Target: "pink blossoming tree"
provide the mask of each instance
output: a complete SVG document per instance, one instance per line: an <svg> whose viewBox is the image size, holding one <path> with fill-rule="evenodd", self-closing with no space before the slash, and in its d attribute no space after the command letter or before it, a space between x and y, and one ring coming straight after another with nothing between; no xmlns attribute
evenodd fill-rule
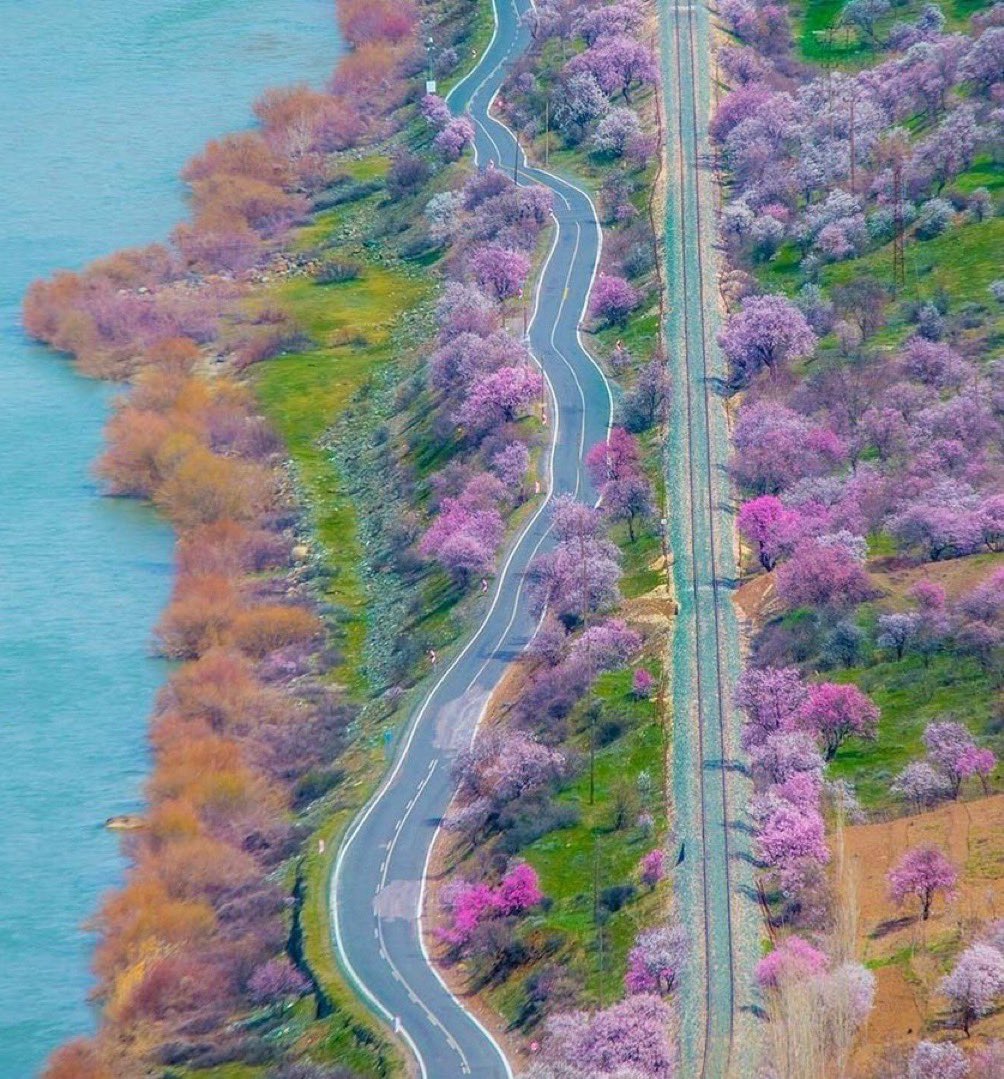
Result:
<svg viewBox="0 0 1004 1079"><path fill-rule="evenodd" d="M805 730L819 737L822 743L826 760L832 760L843 741L851 735L866 739L875 739L880 711L865 694L852 684L823 683L810 687L807 697L798 711L798 723Z"/></svg>
<svg viewBox="0 0 1004 1079"><path fill-rule="evenodd" d="M787 979L799 980L824 972L828 965L828 957L796 934L783 938L780 944L757 963L756 976L760 985L766 988L776 988Z"/></svg>
<svg viewBox="0 0 1004 1079"><path fill-rule="evenodd" d="M920 847L907 851L887 875L890 898L899 906L909 899L916 898L919 902L922 921L929 918L933 901L938 893L950 898L954 895L958 876L957 871L937 847Z"/></svg>
<svg viewBox="0 0 1004 1079"><path fill-rule="evenodd" d="M628 955L628 966L625 978L625 987L630 994L655 993L664 996L675 990L689 954L689 940L685 929L679 925L668 925L642 931Z"/></svg>

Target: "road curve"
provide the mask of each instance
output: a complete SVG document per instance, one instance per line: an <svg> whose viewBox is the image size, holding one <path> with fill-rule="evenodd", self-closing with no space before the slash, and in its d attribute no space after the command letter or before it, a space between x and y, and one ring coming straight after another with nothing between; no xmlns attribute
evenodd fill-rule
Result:
<svg viewBox="0 0 1004 1079"><path fill-rule="evenodd" d="M339 963L362 998L399 1033L414 1054L419 1073L427 1079L512 1077L511 1068L493 1037L448 989L426 953L421 936L421 915L428 858L443 815L454 793L450 767L458 751L468 746L492 690L537 627L524 598L524 575L532 557L549 546L549 501L566 491L588 499L593 496L583 469L583 452L609 432L612 404L609 383L582 347L578 329L598 263L603 238L590 198L572 183L528 166L511 131L488 114L510 64L525 50L530 36L519 20L531 0L495 0L496 34L476 68L449 96L453 111L470 113L477 129L475 149L478 166L516 168L520 183L543 183L554 192L554 239L539 280L528 332L530 349L545 374L551 395L551 444L547 495L505 557L479 627L441 673L413 713L388 776L349 829L337 856L331 883L332 934Z"/></svg>
<svg viewBox="0 0 1004 1079"><path fill-rule="evenodd" d="M679 836L686 854L674 877L679 917L692 933L694 955L682 989L681 1074L717 1079L752 1073L756 1037L751 1025L755 1003L751 998L758 932L748 837L739 821L749 795L747 778L734 766L739 754L733 688L739 665L739 632L730 592L735 580L733 498L726 470L730 450L726 412L718 389L724 381L723 360L714 338L719 318L715 246L714 195L707 130L711 104L710 13L701 0L661 0L663 77L668 162L666 256L671 299L666 329L676 390L666 459L669 487L675 502L671 525L675 585L680 608L674 640L674 798Z"/></svg>

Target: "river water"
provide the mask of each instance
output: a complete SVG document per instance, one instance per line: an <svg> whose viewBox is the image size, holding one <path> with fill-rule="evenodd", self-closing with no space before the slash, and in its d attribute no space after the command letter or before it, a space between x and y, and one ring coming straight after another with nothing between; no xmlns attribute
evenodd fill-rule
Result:
<svg viewBox="0 0 1004 1079"><path fill-rule="evenodd" d="M170 587L171 536L151 512L137 505L99 498L90 471L113 390L75 375L63 359L26 341L19 329L19 305L30 280L125 246L163 238L184 213L179 168L208 138L249 124L251 100L267 85L324 80L339 51L332 0L0 0L0 142L4 154L0 180L0 1077L25 1079L37 1073L46 1055L65 1037L91 1029L89 960L93 940L81 927L102 893L122 878L117 839L101 826L106 817L138 809L148 762L145 738L147 713L166 668L150 657L150 630Z"/></svg>

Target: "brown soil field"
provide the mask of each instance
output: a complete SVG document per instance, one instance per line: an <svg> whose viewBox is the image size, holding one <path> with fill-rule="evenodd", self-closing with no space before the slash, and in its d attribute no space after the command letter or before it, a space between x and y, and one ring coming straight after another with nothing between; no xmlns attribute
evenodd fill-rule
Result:
<svg viewBox="0 0 1004 1079"><path fill-rule="evenodd" d="M855 1075L872 1076L882 1057L924 1038L961 1037L961 1033L946 1028L943 1001L935 990L956 952L971 941L988 921L1004 916L1004 794L966 802L954 802L931 811L886 822L851 826L845 829L845 855L855 871L859 912L858 939L861 959L874 966L877 982L876 1004L855 1062ZM887 896L886 873L907 849L928 844L938 845L960 870L958 895L950 902L937 898L929 921L921 923L916 909L897 908ZM996 1013L977 1023L965 1048L975 1047L984 1038L1004 1036L1004 1013Z"/></svg>

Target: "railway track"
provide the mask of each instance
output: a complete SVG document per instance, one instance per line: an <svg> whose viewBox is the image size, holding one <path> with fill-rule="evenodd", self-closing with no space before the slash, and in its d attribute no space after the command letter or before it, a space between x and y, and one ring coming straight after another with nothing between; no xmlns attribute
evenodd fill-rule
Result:
<svg viewBox="0 0 1004 1079"><path fill-rule="evenodd" d="M713 337L717 305L714 267L707 253L714 250L714 224L702 154L706 129L710 58L707 45L707 10L684 0L667 0L663 9L664 90L667 106L667 152L671 162L666 249L672 303L668 326L677 383L676 428L670 452L670 485L688 500L688 513L675 515L676 586L681 609L675 652L677 771L677 807L686 856L681 868L681 912L704 951L691 967L686 1000L702 1002L700 1016L693 1006L685 1012L682 1038L683 1074L724 1079L736 1070L737 990L745 966L737 948L733 909L736 895L736 843L732 834L736 799L730 787L729 754L734 741L731 689L738 657L738 632L725 580L734 575L728 486L722 475L728 443L722 404L713 400L713 384L720 361Z"/></svg>

